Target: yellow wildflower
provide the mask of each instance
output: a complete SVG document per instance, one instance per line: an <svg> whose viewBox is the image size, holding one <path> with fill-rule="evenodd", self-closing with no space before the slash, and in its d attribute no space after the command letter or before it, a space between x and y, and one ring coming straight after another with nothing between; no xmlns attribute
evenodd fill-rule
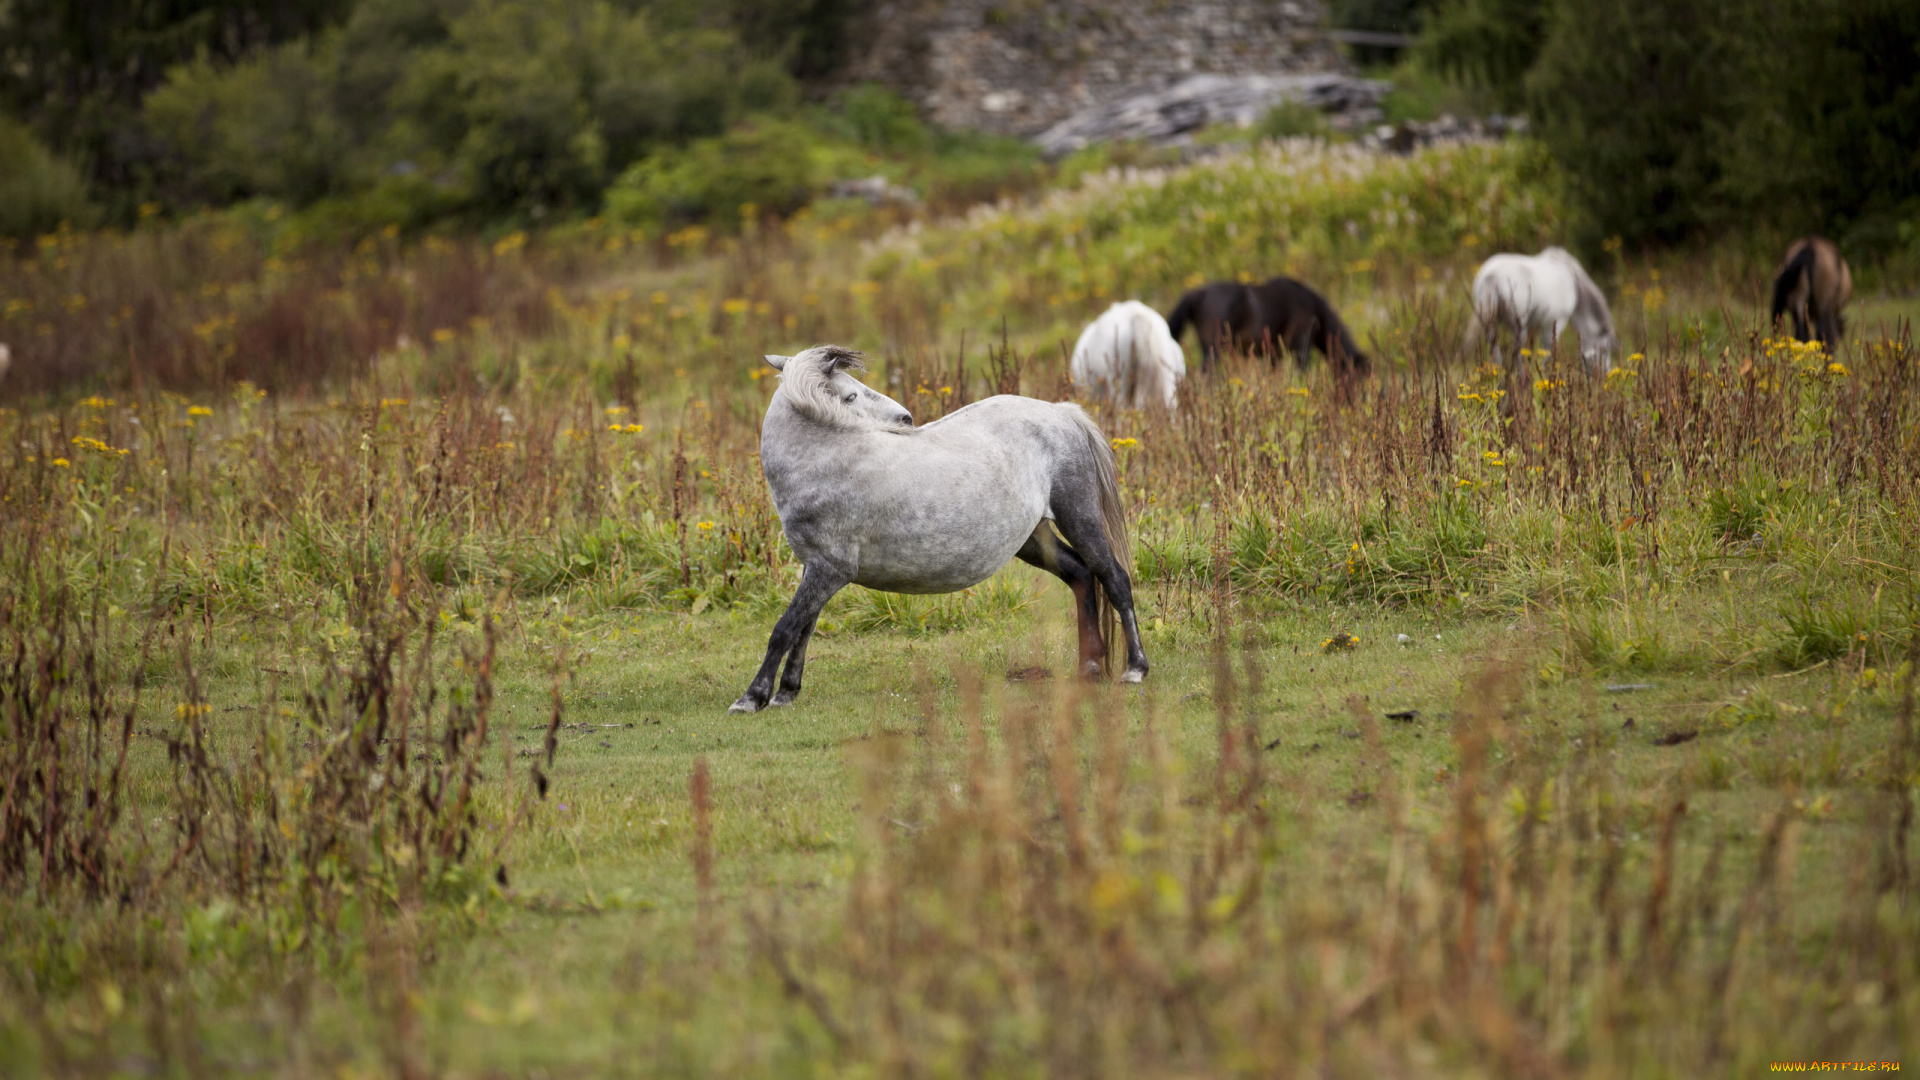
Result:
<svg viewBox="0 0 1920 1080"><path fill-rule="evenodd" d="M1130 437L1116 438L1112 440L1112 445L1115 450L1128 449L1138 445L1138 439Z"/></svg>

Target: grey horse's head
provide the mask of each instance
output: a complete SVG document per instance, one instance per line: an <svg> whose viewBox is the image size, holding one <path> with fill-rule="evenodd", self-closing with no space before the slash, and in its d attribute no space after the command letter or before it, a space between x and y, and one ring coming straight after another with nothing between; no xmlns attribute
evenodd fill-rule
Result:
<svg viewBox="0 0 1920 1080"><path fill-rule="evenodd" d="M1583 330L1581 349L1583 360L1589 372L1595 375L1604 375L1612 370L1612 358L1618 344L1610 328L1596 333L1595 340L1589 343Z"/></svg>
<svg viewBox="0 0 1920 1080"><path fill-rule="evenodd" d="M1605 375L1612 367L1612 357L1618 346L1609 305L1605 296L1573 255L1560 247L1548 247L1541 252L1539 257L1554 260L1569 269L1575 285L1576 303L1573 321L1581 336L1581 354L1588 371L1595 375Z"/></svg>
<svg viewBox="0 0 1920 1080"><path fill-rule="evenodd" d="M877 429L913 427L913 416L903 405L872 389L847 373L852 370L864 370L861 353L840 346L824 345L811 348L792 356L767 355L764 360L781 373L781 391L797 410L815 420L836 427Z"/></svg>

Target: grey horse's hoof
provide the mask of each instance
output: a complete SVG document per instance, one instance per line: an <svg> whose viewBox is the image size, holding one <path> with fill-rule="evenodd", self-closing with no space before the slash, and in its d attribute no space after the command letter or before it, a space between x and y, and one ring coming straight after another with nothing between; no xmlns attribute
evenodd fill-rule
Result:
<svg viewBox="0 0 1920 1080"><path fill-rule="evenodd" d="M730 715L752 714L759 711L764 706L750 695L744 694L730 705L727 711Z"/></svg>
<svg viewBox="0 0 1920 1080"><path fill-rule="evenodd" d="M1146 669L1127 669L1120 677L1119 682L1126 684L1135 684L1140 683L1144 680L1146 673Z"/></svg>
<svg viewBox="0 0 1920 1080"><path fill-rule="evenodd" d="M782 690L777 692L767 704L771 707L782 707L792 704L797 696L797 691L790 691Z"/></svg>

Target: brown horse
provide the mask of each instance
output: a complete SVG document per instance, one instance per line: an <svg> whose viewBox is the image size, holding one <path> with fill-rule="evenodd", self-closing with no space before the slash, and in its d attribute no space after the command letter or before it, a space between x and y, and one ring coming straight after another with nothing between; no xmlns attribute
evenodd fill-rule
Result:
<svg viewBox="0 0 1920 1080"><path fill-rule="evenodd" d="M1340 371L1366 375L1370 369L1370 359L1358 348L1346 325L1323 297L1304 284L1288 277L1277 277L1258 285L1216 281L1185 293L1168 318L1169 331L1177 342L1189 323L1196 325L1202 349L1202 369L1210 368L1219 352L1236 346L1277 358L1277 348L1283 346L1303 368L1315 347Z"/></svg>
<svg viewBox="0 0 1920 1080"><path fill-rule="evenodd" d="M1799 239L1790 246L1782 263L1775 273L1770 319L1776 326L1783 312L1791 312L1795 340L1817 340L1830 350L1845 333L1841 313L1851 296L1852 285L1849 267L1836 246L1826 238L1815 235ZM1809 336L1810 318L1814 334Z"/></svg>

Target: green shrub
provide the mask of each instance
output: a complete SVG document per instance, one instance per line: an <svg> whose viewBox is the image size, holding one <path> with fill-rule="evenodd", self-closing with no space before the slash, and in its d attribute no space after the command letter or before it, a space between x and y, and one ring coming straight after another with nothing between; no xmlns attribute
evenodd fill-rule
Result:
<svg viewBox="0 0 1920 1080"><path fill-rule="evenodd" d="M921 121L913 104L892 91L874 84L862 84L839 93L836 101L837 109L830 113L845 136L861 145L878 150L897 152L922 150L930 144L930 133Z"/></svg>
<svg viewBox="0 0 1920 1080"><path fill-rule="evenodd" d="M1254 129L1260 137L1281 138L1325 135L1330 129L1325 115L1318 109L1310 105L1291 100L1284 100L1267 112Z"/></svg>
<svg viewBox="0 0 1920 1080"><path fill-rule="evenodd" d="M459 210L485 215L593 209L610 180L649 152L722 132L740 115L790 106L794 86L775 61L751 57L726 30L669 24L653 11L591 0L518 0L450 5L421 0L367 0L339 30L222 66L204 58L172 68L144 107L147 125L167 151L168 192L176 201L220 203L260 195L304 206L324 198L350 204L339 217L414 221Z"/></svg>
<svg viewBox="0 0 1920 1080"><path fill-rule="evenodd" d="M0 235L19 237L52 231L63 222L84 225L92 219L92 209L86 199L84 180L78 170L40 144L25 126L7 116L0 116Z"/></svg>
<svg viewBox="0 0 1920 1080"><path fill-rule="evenodd" d="M626 224L680 224L711 220L725 227L739 221L744 210L785 214L804 206L819 190L824 179L815 159L815 138L808 130L795 123L764 118L747 122L716 138L698 140L682 150L664 151L633 166L606 192L606 216Z"/></svg>
<svg viewBox="0 0 1920 1080"><path fill-rule="evenodd" d="M227 68L216 67L204 57L169 71L166 82L146 99L145 116L152 131L172 149L173 200L221 204L261 194L304 204L338 190L346 180L345 146L331 107L327 77L320 60L302 43L274 49L247 63Z"/></svg>
<svg viewBox="0 0 1920 1080"><path fill-rule="evenodd" d="M1417 56L1460 80L1485 88L1507 109L1519 108L1526 103L1525 79L1536 63L1557 12L1553 0L1441 0L1425 15Z"/></svg>
<svg viewBox="0 0 1920 1080"><path fill-rule="evenodd" d="M1051 177L1035 147L1023 140L969 131L940 129L921 122L915 105L891 91L875 85L859 85L837 95L831 108L815 111L810 122L823 147L839 142L866 151L869 155L846 154L842 161L821 160L835 179L874 173L871 153L889 158L883 170L898 182L908 183L935 204L955 205L983 201L1034 189Z"/></svg>
<svg viewBox="0 0 1920 1080"><path fill-rule="evenodd" d="M789 83L774 65L739 54L731 35L711 30L666 31L644 11L629 14L609 4L572 0L559 6L528 0L480 5L451 22L446 43L423 52L395 93L396 102L423 148L453 164L482 208L591 207L608 181L653 146L717 133L744 110L773 108L787 102Z"/></svg>
<svg viewBox="0 0 1920 1080"><path fill-rule="evenodd" d="M951 206L993 200L1034 190L1050 180L1050 174L1035 146L1023 140L968 131L936 131L933 138L934 156L916 169L929 200Z"/></svg>

